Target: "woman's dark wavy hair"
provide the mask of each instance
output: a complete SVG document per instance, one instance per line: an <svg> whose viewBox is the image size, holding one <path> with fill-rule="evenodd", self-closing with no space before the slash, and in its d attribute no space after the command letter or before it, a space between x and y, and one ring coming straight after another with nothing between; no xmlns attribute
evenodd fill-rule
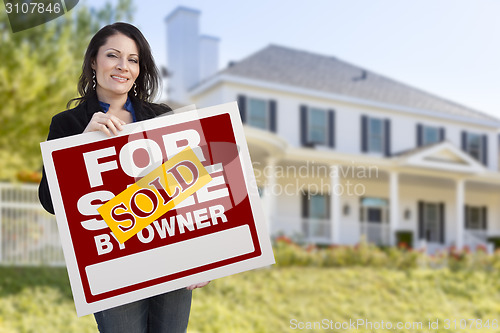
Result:
<svg viewBox="0 0 500 333"><path fill-rule="evenodd" d="M154 61L149 44L141 32L134 26L130 24L121 22L117 22L103 27L93 36L87 48L82 66L82 72L79 79L78 86L78 92L81 97L75 98L70 100L67 105L68 107L74 102L80 104L88 99L94 92L93 87L93 73L91 65L92 61L96 58L99 48L106 43L109 37L120 33L134 40L139 51L139 74L135 82L136 84L137 98L143 101L152 102L158 92L160 81L159 71ZM128 94L135 94L132 88Z"/></svg>

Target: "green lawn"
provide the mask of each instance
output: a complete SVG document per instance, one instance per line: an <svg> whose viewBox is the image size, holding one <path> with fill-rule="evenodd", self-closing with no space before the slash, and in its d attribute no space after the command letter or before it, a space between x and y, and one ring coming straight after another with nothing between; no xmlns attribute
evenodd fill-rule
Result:
<svg viewBox="0 0 500 333"><path fill-rule="evenodd" d="M362 319L370 322L374 325L401 322L422 322L422 329L390 330L392 332L500 332L496 327L500 318L500 279L497 273L481 271L459 271L418 269L400 270L365 268L349 268L275 267L240 274L215 281L205 288L195 290L189 328L189 332L295 332L301 324L305 325L309 322L331 323ZM64 268L16 268L0 267L0 333L15 332L53 333L60 332L97 332L93 316L76 317L67 275ZM453 327L453 319L459 328L461 319L481 319L481 329L478 321L467 321L467 329L455 329L445 330L446 318ZM357 329L324 329L331 332L371 332L364 327ZM428 321L439 319L439 330L428 329ZM388 332L389 330L378 329L372 332Z"/></svg>

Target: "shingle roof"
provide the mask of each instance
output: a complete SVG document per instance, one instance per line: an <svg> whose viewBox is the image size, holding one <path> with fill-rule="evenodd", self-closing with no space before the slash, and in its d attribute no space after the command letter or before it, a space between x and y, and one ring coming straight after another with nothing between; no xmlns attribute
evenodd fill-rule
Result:
<svg viewBox="0 0 500 333"><path fill-rule="evenodd" d="M275 45L269 46L228 67L220 72L220 74L227 74L294 86L325 92L418 109L433 111L486 121L500 122L500 120L481 112L439 97L343 61L336 58Z"/></svg>

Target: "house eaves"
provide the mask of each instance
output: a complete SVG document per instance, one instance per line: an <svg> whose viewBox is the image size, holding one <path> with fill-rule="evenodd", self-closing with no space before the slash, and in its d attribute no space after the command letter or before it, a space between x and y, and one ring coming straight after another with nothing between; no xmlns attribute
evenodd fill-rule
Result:
<svg viewBox="0 0 500 333"><path fill-rule="evenodd" d="M437 112L425 109L419 109L407 107L399 105L385 103L353 97L309 89L288 85L253 79L246 78L232 75L219 73L191 89L190 92L192 96L197 96L217 85L223 83L229 83L245 85L252 87L261 88L282 92L343 102L367 107L384 109L384 110L396 112L451 121L488 127L495 129L500 129L500 120L491 120L472 118L464 116Z"/></svg>
<svg viewBox="0 0 500 333"><path fill-rule="evenodd" d="M274 45L270 45L224 69L205 81L200 83L191 90L194 95L204 91L212 82L222 82L217 77L222 77L227 82L236 82L256 86L260 88L265 87L313 96L320 96L326 98L382 108L401 112L414 113L434 118L452 120L496 128L500 128L500 119L440 97L330 56L321 55L305 51Z"/></svg>

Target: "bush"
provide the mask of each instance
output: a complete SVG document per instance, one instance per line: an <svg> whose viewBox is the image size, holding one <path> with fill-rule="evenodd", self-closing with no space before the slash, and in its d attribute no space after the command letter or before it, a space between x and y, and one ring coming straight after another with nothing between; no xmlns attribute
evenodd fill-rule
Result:
<svg viewBox="0 0 500 333"><path fill-rule="evenodd" d="M398 246L405 247L412 247L413 241L413 233L410 231L400 231L396 232L396 241L398 245Z"/></svg>
<svg viewBox="0 0 500 333"><path fill-rule="evenodd" d="M366 266L382 268L382 267L403 269L416 268L420 252L413 251L409 249L399 249L392 247L382 249L372 244L363 241L354 246L333 246L325 248L319 248L313 245L301 246L295 243L287 237L282 236L275 239L274 244L274 253L277 265L283 267L295 266L340 267Z"/></svg>
<svg viewBox="0 0 500 333"><path fill-rule="evenodd" d="M408 247L405 242L401 242L399 247L388 247L382 248L364 241L354 246L334 246L318 248L314 245L300 245L285 236L280 236L274 240L274 253L277 266L284 267L296 266L301 267L354 267L358 266L406 270L418 268L427 268L438 269L447 267L452 271L474 271L478 270L491 271L500 271L500 249L490 256L484 247L478 247L474 252L465 246L460 252L452 247L448 250L429 255L421 251L416 251Z"/></svg>

